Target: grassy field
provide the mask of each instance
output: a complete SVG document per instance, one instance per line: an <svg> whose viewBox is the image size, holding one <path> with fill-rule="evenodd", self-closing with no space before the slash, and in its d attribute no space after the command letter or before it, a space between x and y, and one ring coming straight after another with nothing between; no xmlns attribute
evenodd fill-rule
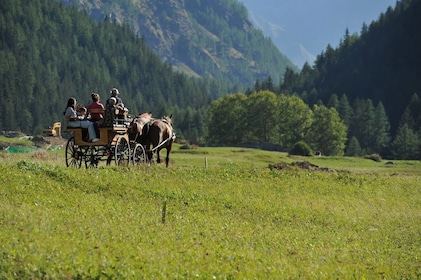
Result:
<svg viewBox="0 0 421 280"><path fill-rule="evenodd" d="M253 279L419 279L421 275L421 163L417 161L396 161L392 164L356 158L300 157L292 158L283 153L239 148L200 148L192 150L181 150L177 145L171 155L170 168L154 165L127 168L101 165L96 169L72 169L64 167L64 151L39 152L20 154L0 153L0 279ZM282 162L306 161L337 172L313 171L291 167L284 170L270 170L267 165Z"/></svg>

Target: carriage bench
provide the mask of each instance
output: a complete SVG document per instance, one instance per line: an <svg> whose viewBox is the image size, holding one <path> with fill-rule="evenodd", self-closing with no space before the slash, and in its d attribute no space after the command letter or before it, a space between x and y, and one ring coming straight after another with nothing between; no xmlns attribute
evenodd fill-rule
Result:
<svg viewBox="0 0 421 280"><path fill-rule="evenodd" d="M67 127L66 130L73 132L74 137L74 141L76 145L82 145L86 146L93 145L113 145L115 141L116 135L123 135L127 133L127 127L124 125L120 125L116 124L111 127L99 127L99 141L94 143L90 142L84 141L84 137L87 132L87 128L73 127Z"/></svg>

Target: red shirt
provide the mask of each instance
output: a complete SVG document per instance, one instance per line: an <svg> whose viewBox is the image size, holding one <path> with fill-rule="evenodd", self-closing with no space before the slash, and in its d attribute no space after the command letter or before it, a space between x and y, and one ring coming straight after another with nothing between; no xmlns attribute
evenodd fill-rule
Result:
<svg viewBox="0 0 421 280"><path fill-rule="evenodd" d="M100 109L104 110L104 105L101 103L97 101L98 102L93 102L87 107L88 113L90 109ZM99 113L90 113L91 119L91 121L97 121L103 119L103 114Z"/></svg>

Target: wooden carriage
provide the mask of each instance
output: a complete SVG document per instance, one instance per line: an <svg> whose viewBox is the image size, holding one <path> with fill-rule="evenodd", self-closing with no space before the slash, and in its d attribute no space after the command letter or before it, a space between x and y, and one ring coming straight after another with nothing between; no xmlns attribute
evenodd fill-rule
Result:
<svg viewBox="0 0 421 280"><path fill-rule="evenodd" d="M107 165L114 160L117 165L139 164L146 161L146 154L143 146L130 139L128 128L131 120L126 110L122 115L116 114L117 118L115 118L111 126L103 127L95 124L97 132L99 132L99 141L93 143L83 140L86 139L87 129L68 127L65 129L72 132L73 136L71 136L67 142L65 154L66 166L71 167L76 167L80 168L84 161L86 168L97 167L100 161L106 161Z"/></svg>

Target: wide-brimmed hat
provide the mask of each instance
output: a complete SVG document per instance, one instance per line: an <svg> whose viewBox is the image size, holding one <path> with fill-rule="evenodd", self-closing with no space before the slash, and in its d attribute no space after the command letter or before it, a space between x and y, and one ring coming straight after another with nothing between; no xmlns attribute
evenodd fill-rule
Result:
<svg viewBox="0 0 421 280"><path fill-rule="evenodd" d="M120 94L118 89L116 88L112 88L110 92L112 94L110 95L116 96Z"/></svg>

